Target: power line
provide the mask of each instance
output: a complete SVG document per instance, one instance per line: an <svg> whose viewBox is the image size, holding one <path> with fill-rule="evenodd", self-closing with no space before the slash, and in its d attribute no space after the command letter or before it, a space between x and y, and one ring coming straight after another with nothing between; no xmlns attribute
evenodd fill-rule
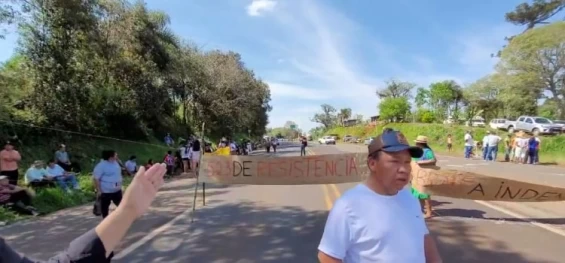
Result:
<svg viewBox="0 0 565 263"><path fill-rule="evenodd" d="M85 133L60 129L48 127L38 126L37 125L20 122L17 122L8 120L4 120L0 119L0 122L3 123L15 125L26 126L31 128L48 130L61 132L86 136L96 138L107 139L112 140L132 143L151 146L159 147L168 149L170 147L168 147L161 145L142 142L135 141L116 138Z"/></svg>

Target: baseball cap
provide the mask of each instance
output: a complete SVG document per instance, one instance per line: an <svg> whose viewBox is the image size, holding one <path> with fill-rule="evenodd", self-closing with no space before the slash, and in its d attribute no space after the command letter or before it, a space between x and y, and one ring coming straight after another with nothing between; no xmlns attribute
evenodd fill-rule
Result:
<svg viewBox="0 0 565 263"><path fill-rule="evenodd" d="M371 155L379 151L390 152L398 152L408 150L412 158L419 158L423 155L423 151L420 147L410 146L407 140L403 134L400 131L388 130L377 136L368 147L368 154Z"/></svg>

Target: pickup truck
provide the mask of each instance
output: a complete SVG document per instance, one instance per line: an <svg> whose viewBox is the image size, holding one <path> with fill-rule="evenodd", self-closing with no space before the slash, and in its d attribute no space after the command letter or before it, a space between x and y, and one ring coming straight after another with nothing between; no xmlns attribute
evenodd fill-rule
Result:
<svg viewBox="0 0 565 263"><path fill-rule="evenodd" d="M512 133L518 131L522 131L536 135L543 134L557 134L561 132L561 127L552 123L549 119L543 117L533 116L519 116L516 121L506 121L505 125L505 129Z"/></svg>
<svg viewBox="0 0 565 263"><path fill-rule="evenodd" d="M335 146L336 142L336 141L334 137L332 136L325 136L321 138L317 141L321 144L334 144Z"/></svg>

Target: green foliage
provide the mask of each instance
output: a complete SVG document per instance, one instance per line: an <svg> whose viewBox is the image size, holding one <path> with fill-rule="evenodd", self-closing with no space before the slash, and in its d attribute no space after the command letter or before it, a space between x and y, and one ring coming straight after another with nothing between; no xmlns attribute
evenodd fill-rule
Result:
<svg viewBox="0 0 565 263"><path fill-rule="evenodd" d="M238 53L217 51L203 52L184 42L168 28L169 18L166 13L149 10L142 1L131 2L124 0L69 0L30 0L26 1L15 1L9 5L17 10L25 10L26 15L20 24L20 53L2 66L0 70L0 118L26 122L32 124L131 139L147 139L154 135L161 137L168 132L178 136L199 132L202 123L206 123L206 134L215 137L228 136L243 132L258 136L264 134L268 118L267 114L271 109L269 87L246 68ZM8 16L8 5L0 5L0 23L16 21Z"/></svg>
<svg viewBox="0 0 565 263"><path fill-rule="evenodd" d="M328 134L337 134L342 137L349 134L363 138L371 136L375 136L382 132L384 127L389 127L403 132L409 141L415 140L418 135L423 135L428 137L431 146L435 151L442 152L446 152L447 142L447 135L451 133L453 140L453 146L455 151L461 151L461 156L464 148L464 142L463 138L466 131L471 130L473 134L474 138L483 138L488 130L484 128L475 128L456 125L430 124L391 123L386 125L374 127L364 126L344 127L334 128L327 131ZM541 137L540 161L544 162L552 162L565 163L565 135L559 135L561 136ZM502 137L509 133L502 131L492 131Z"/></svg>
<svg viewBox="0 0 565 263"><path fill-rule="evenodd" d="M436 116L435 116L433 111L425 109L419 109L414 113L415 115L415 119L417 122L424 123L432 123L436 121Z"/></svg>
<svg viewBox="0 0 565 263"><path fill-rule="evenodd" d="M565 118L565 90L565 83L563 80L565 77L565 22L556 22L549 25L530 30L514 38L506 48L501 52L501 58L498 68L504 82L508 83L512 88L512 93L519 97L525 97L531 100L536 100L545 94L556 104L559 111L556 115L561 119ZM528 110L535 112L535 109ZM508 90L510 93L510 86Z"/></svg>
<svg viewBox="0 0 565 263"><path fill-rule="evenodd" d="M131 142L112 139L96 138L78 135L60 134L56 132L43 131L43 137L34 136L32 140L28 140L29 144L20 141L16 143L16 147L22 156L22 161L20 167L20 174L23 175L28 167L36 160L47 160L54 157L54 153L60 143L66 144L72 160L79 163L84 173L78 177L78 179L81 190L70 194L63 191L58 188L41 189L37 190L33 203L41 212L50 213L58 210L91 202L94 200L94 188L90 173L93 167L100 159L101 150L112 149L117 151L120 159L124 161L132 155L136 155L138 164L143 165L150 159L160 162L168 149L162 143L157 141L147 142ZM0 209L0 221L8 222L21 219L22 217L4 209ZM38 131L31 128L20 128L24 137L28 134L36 134ZM124 180L124 185L128 185L131 179L127 177ZM54 138L64 138L63 142ZM0 133L3 133L2 127L0 125Z"/></svg>
<svg viewBox="0 0 565 263"><path fill-rule="evenodd" d="M322 124L326 129L332 127L336 124L337 118L336 113L336 109L332 106L328 104L323 104L321 105L322 111L322 113L316 113L312 119L313 122L316 122Z"/></svg>
<svg viewBox="0 0 565 263"><path fill-rule="evenodd" d="M403 97L398 97L396 98L390 97L381 100L379 106L379 110L380 118L383 120L396 121L400 121L405 120L407 115L410 111L410 105L407 98Z"/></svg>

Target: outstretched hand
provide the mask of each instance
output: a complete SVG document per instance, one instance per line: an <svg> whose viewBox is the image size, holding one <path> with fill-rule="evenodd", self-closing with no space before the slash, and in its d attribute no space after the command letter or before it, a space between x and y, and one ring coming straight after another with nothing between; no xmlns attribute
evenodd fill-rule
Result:
<svg viewBox="0 0 565 263"><path fill-rule="evenodd" d="M129 213L131 213L137 218L143 215L148 209L155 198L158 191L164 182L163 178L166 172L166 164L155 164L146 171L144 167L140 167L131 184L127 188L120 205Z"/></svg>

